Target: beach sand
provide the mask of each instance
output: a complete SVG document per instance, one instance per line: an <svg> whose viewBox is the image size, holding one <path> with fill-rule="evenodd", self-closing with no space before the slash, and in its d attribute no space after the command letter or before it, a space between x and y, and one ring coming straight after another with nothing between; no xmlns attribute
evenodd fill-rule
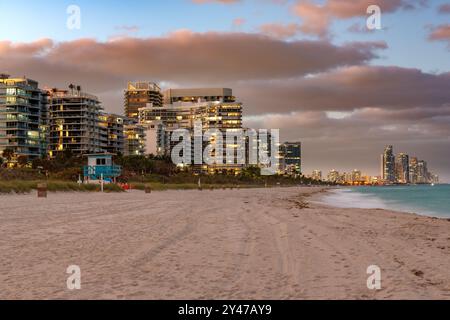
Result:
<svg viewBox="0 0 450 320"><path fill-rule="evenodd" d="M316 202L322 188L279 188L268 189L181 191L155 192L151 194L136 191L120 194L80 193L50 193L47 199L37 199L36 194L0 196L0 299L450 299L450 221L380 210L331 208ZM382 269L382 290L367 289L367 267L375 264ZM66 270L69 265L78 265L81 269L81 290L68 291Z"/></svg>

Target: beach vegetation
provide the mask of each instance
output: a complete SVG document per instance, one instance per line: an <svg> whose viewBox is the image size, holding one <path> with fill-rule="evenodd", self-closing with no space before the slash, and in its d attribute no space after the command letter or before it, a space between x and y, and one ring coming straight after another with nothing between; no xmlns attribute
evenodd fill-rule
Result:
<svg viewBox="0 0 450 320"><path fill-rule="evenodd" d="M152 190L191 189L196 189L199 185L199 179L203 188L233 188L289 186L302 185L314 185L322 183L302 176L286 176L280 175L262 176L260 167L252 166L244 169L238 174L200 174L189 171L180 171L171 161L169 157L141 156L129 156L117 155L114 160L116 164L122 166L122 174L118 179L119 185L113 184L105 184L104 192L118 192L123 191L123 186L127 185L133 189L144 190L146 185L151 185ZM83 192L90 191L95 192L101 190L99 185L77 184L78 180L82 179L82 168L86 161L84 157L76 157L69 151L57 155L54 159L40 158L31 160L16 158L17 165L12 167L0 167L0 193L8 193L15 192L22 193L29 192L36 189L38 183L46 182L49 191L78 191ZM3 154L5 160L14 158L14 154L5 150Z"/></svg>

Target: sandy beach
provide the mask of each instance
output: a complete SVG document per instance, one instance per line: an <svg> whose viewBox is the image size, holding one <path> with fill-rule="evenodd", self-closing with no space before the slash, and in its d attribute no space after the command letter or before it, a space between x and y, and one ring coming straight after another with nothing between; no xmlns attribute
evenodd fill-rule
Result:
<svg viewBox="0 0 450 320"><path fill-rule="evenodd" d="M268 189L181 191L155 192L151 194L136 191L120 194L82 193L50 193L47 199L39 199L34 195L0 195L0 299L450 299L450 221L374 209L338 209L318 203L322 188L279 188ZM66 270L69 265L78 265L81 269L82 290L68 291ZM382 290L367 289L367 268L375 264L382 269Z"/></svg>

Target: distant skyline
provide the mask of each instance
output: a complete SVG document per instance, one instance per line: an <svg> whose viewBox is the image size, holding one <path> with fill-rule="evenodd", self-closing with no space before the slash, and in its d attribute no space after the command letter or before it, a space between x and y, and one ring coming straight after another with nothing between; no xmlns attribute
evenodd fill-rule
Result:
<svg viewBox="0 0 450 320"><path fill-rule="evenodd" d="M396 154L402 152L428 161L430 170L439 175L443 181L450 182L450 51L450 1L400 0L324 0L320 1L254 0L84 1L0 1L0 71L16 76L26 76L39 81L41 86L66 87L70 83L80 84L84 90L100 97L108 112L123 113L123 94L127 81L141 80L159 82L163 88L206 86L233 88L235 95L244 103L245 125L255 127L280 128L283 140L302 141L305 174L317 169L327 172L332 169L343 171L358 169L371 175L379 175L379 156L387 145L394 145ZM372 3L382 8L382 30L368 32L366 28L366 9ZM69 30L66 26L68 5L78 5L81 10L81 30Z"/></svg>
<svg viewBox="0 0 450 320"><path fill-rule="evenodd" d="M314 169L310 172L304 172L305 175L310 175L314 173L314 171L320 170L322 174L326 175L332 171L337 171L340 173L350 173L356 170L361 172L363 176L379 177L381 178L383 177L382 168L382 164L380 159L383 155L382 151L378 156L379 171L374 174L370 174L364 171L357 167L352 168L348 167L342 166L332 167L324 171L318 169ZM397 152L394 145L393 148L395 159L400 155L408 155L409 159L416 158L420 161L420 160L424 161L428 163L428 160L409 153L405 151L401 152ZM428 167L429 173L437 175L439 174L432 168ZM389 148L389 145L384 146ZM339 167L343 169L338 170Z"/></svg>

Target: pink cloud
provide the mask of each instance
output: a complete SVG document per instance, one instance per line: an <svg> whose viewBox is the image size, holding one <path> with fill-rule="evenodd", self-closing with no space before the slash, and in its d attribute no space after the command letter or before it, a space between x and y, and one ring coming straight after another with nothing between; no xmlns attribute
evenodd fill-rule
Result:
<svg viewBox="0 0 450 320"><path fill-rule="evenodd" d="M445 14L449 14L450 12L450 3L446 3L448 4L443 4L439 6L438 11L440 13Z"/></svg>
<svg viewBox="0 0 450 320"><path fill-rule="evenodd" d="M243 26L246 22L246 19L242 18L237 18L233 20L233 26L235 27L239 27Z"/></svg>
<svg viewBox="0 0 450 320"><path fill-rule="evenodd" d="M367 15L367 8L371 5L375 4L381 7L382 12L385 13L393 12L400 9L410 9L414 8L418 5L422 5L427 1L421 0L379 0L375 2L371 0L328 0L323 4L318 4L310 0L300 0L294 5L293 9L294 13L300 17L303 21L301 28L304 33L316 35L323 37L328 35L329 30L329 26L333 19L346 19L363 16Z"/></svg>
<svg viewBox="0 0 450 320"><path fill-rule="evenodd" d="M386 44L376 42L347 44L342 46L337 46L325 41L295 41L287 42L259 34L237 33L195 33L186 30L173 33L165 37L141 39L125 37L103 42L92 39L82 39L54 44L51 40L42 40L28 44L0 43L0 52L9 52L8 56L0 57L0 69L19 70L19 74L24 74L28 68L33 69L35 64L43 68L36 77L46 73L45 66L49 67L53 72L59 68L63 73L68 68L77 68L81 71L92 73L94 79L96 74L108 74L115 78L145 78L150 76L157 81L168 81L204 83L274 78L286 78L321 72L343 66L363 64L377 57L376 50L386 48ZM51 78L49 73L46 78Z"/></svg>
<svg viewBox="0 0 450 320"><path fill-rule="evenodd" d="M118 26L117 25L116 30L122 31L128 33L135 33L139 31L141 29L137 26L133 25L121 25L123 26Z"/></svg>
<svg viewBox="0 0 450 320"><path fill-rule="evenodd" d="M429 39L435 41L448 41L450 44L450 24L445 24L447 25L441 25L434 28L432 28L432 30L429 36Z"/></svg>
<svg viewBox="0 0 450 320"><path fill-rule="evenodd" d="M240 2L242 0L193 0L191 1L197 4L215 3L230 4L232 4Z"/></svg>
<svg viewBox="0 0 450 320"><path fill-rule="evenodd" d="M25 55L25 56L41 54L52 48L54 44L52 40L48 39L42 39L29 43L14 43L10 41L0 41L0 54L5 55L11 54L14 55Z"/></svg>
<svg viewBox="0 0 450 320"><path fill-rule="evenodd" d="M263 33L276 38L283 39L290 38L296 35L297 35L300 30L300 29L299 25L294 23L285 25L281 24L277 24L276 23L272 24L265 24L261 26L260 27L260 31Z"/></svg>
<svg viewBox="0 0 450 320"><path fill-rule="evenodd" d="M406 110L410 108L439 108L450 103L450 73L437 74L429 74L416 69L411 69L396 67L366 66L351 66L319 74L314 76L292 79L288 81L282 80L247 82L244 87L239 88L236 94L246 100L251 100L253 104L248 106L247 110L255 114L261 114L273 112L275 106L278 113L286 113L300 110L305 111L351 111L364 108L379 108L389 110Z"/></svg>

